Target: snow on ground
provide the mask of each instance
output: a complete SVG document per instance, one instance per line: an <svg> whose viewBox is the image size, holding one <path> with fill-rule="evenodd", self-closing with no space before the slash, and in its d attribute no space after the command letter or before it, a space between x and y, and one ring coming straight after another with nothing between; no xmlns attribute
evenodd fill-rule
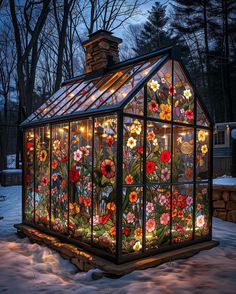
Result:
<svg viewBox="0 0 236 294"><path fill-rule="evenodd" d="M232 186L236 186L236 179L235 177L223 176L224 177L220 177L213 180L213 184L222 185Z"/></svg>
<svg viewBox="0 0 236 294"><path fill-rule="evenodd" d="M0 201L0 216L4 217L0 222L0 293L22 294L33 293L59 294L76 293L106 293L116 293L120 294L133 293L137 294L142 293L179 293L183 294L188 293L236 293L236 224L227 222L214 218L213 223L213 238L220 241L220 246L207 251L204 251L188 259L166 263L158 267L133 272L119 279L113 279L105 278L95 281L91 279L91 271L87 273L78 272L75 267L48 248L40 246L36 244L32 244L26 239L19 239L16 235L12 224L21 222L21 186L0 188L0 195L7 195L6 201Z"/></svg>

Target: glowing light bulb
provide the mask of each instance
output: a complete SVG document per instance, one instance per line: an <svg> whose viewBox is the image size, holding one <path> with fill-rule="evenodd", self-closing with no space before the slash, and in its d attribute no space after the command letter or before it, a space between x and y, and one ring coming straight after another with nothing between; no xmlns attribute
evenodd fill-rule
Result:
<svg viewBox="0 0 236 294"><path fill-rule="evenodd" d="M81 126L83 127L79 127L81 128L79 129L82 134L85 130L85 127Z"/></svg>
<svg viewBox="0 0 236 294"><path fill-rule="evenodd" d="M110 92L111 93L113 94L114 93L114 89L111 89Z"/></svg>
<svg viewBox="0 0 236 294"><path fill-rule="evenodd" d="M161 126L164 128L168 128L168 125L163 124L165 125Z"/></svg>
<svg viewBox="0 0 236 294"><path fill-rule="evenodd" d="M60 133L64 132L64 129L63 128L59 128L59 132L62 132Z"/></svg>

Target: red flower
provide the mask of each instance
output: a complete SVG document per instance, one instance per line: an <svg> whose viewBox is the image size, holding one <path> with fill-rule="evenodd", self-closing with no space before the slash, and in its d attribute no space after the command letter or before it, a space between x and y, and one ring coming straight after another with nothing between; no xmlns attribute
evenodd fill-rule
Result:
<svg viewBox="0 0 236 294"><path fill-rule="evenodd" d="M185 111L185 115L187 118L188 119L193 119L194 118L194 114L192 110L190 109Z"/></svg>
<svg viewBox="0 0 236 294"><path fill-rule="evenodd" d="M176 94L176 89L174 85L173 87L172 83L169 87L169 94L171 95Z"/></svg>
<svg viewBox="0 0 236 294"><path fill-rule="evenodd" d="M83 89L82 92L83 95L87 93L87 90Z"/></svg>
<svg viewBox="0 0 236 294"><path fill-rule="evenodd" d="M141 146L137 148L136 147L136 152L139 153L143 153L143 147Z"/></svg>
<svg viewBox="0 0 236 294"><path fill-rule="evenodd" d="M146 172L149 174L155 171L156 166L154 162L149 160L149 161L146 162Z"/></svg>
<svg viewBox="0 0 236 294"><path fill-rule="evenodd" d="M47 186L48 182L48 178L46 176L42 178L41 182L43 186Z"/></svg>
<svg viewBox="0 0 236 294"><path fill-rule="evenodd" d="M102 161L100 168L103 175L109 179L114 177L115 175L115 165L113 161L109 159L104 159L106 160Z"/></svg>
<svg viewBox="0 0 236 294"><path fill-rule="evenodd" d="M68 161L68 156L63 157L60 161L62 163L63 163L67 161Z"/></svg>
<svg viewBox="0 0 236 294"><path fill-rule="evenodd" d="M122 234L124 234L127 238L130 234L130 229L127 227L126 227L122 229Z"/></svg>
<svg viewBox="0 0 236 294"><path fill-rule="evenodd" d="M55 169L57 166L57 162L58 161L54 160L52 162L52 169Z"/></svg>
<svg viewBox="0 0 236 294"><path fill-rule="evenodd" d="M164 150L161 154L160 156L160 160L165 163L166 163L170 160L171 156L171 154L168 150Z"/></svg>
<svg viewBox="0 0 236 294"><path fill-rule="evenodd" d="M27 142L26 143L26 148L29 149L33 147L33 142L29 141Z"/></svg>
<svg viewBox="0 0 236 294"><path fill-rule="evenodd" d="M58 203L62 203L62 197L58 197Z"/></svg>
<svg viewBox="0 0 236 294"><path fill-rule="evenodd" d="M158 105L156 101L155 100L151 100L148 105L148 109L153 112L157 112L158 110Z"/></svg>
<svg viewBox="0 0 236 294"><path fill-rule="evenodd" d="M78 182L79 178L79 171L74 168L72 168L69 172L69 178L71 183L73 183Z"/></svg>
<svg viewBox="0 0 236 294"><path fill-rule="evenodd" d="M29 174L28 173L25 177L26 182L30 182L31 178Z"/></svg>
<svg viewBox="0 0 236 294"><path fill-rule="evenodd" d="M133 176L129 174L129 175L126 176L125 181L126 184L132 184L133 182Z"/></svg>
<svg viewBox="0 0 236 294"><path fill-rule="evenodd" d="M114 145L115 141L113 136L110 135L106 137L106 143L109 147L113 145Z"/></svg>
<svg viewBox="0 0 236 294"><path fill-rule="evenodd" d="M84 200L84 196L80 195L82 196L79 196L79 204L82 204Z"/></svg>
<svg viewBox="0 0 236 294"><path fill-rule="evenodd" d="M106 224L106 223L109 219L111 215L112 214L104 214L106 215L99 216L99 223L103 225Z"/></svg>
<svg viewBox="0 0 236 294"><path fill-rule="evenodd" d="M92 202L91 197L85 197L84 200L84 204L86 207L90 207Z"/></svg>

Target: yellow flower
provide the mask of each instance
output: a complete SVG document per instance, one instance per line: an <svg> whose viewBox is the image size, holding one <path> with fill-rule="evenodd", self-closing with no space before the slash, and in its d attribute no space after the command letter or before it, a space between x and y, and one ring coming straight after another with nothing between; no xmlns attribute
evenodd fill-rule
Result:
<svg viewBox="0 0 236 294"><path fill-rule="evenodd" d="M134 232L135 238L139 240L142 239L142 229L143 228L139 227L135 229Z"/></svg>
<svg viewBox="0 0 236 294"><path fill-rule="evenodd" d="M133 250L137 252L138 250L139 252L142 248L142 246L140 242L140 241L139 241L135 243L133 247Z"/></svg>
<svg viewBox="0 0 236 294"><path fill-rule="evenodd" d="M149 82L149 85L153 91L155 91L159 90L160 86L160 84L156 81L155 80L151 80L151 82Z"/></svg>
<svg viewBox="0 0 236 294"><path fill-rule="evenodd" d="M132 150L136 145L137 140L132 137L130 137L127 142L127 146L131 148Z"/></svg>
<svg viewBox="0 0 236 294"><path fill-rule="evenodd" d="M141 135L140 134L142 130L142 126L140 122L138 121L140 120L135 119L133 124L132 124L130 129L131 133L136 133L137 135Z"/></svg>
<svg viewBox="0 0 236 294"><path fill-rule="evenodd" d="M202 153L205 154L208 152L208 148L207 145L203 145L201 148Z"/></svg>
<svg viewBox="0 0 236 294"><path fill-rule="evenodd" d="M171 120L171 105L167 104L161 104L160 107L161 111L160 116L161 119L170 120Z"/></svg>
<svg viewBox="0 0 236 294"><path fill-rule="evenodd" d="M185 89L183 93L186 99L189 99L192 95L190 89Z"/></svg>
<svg viewBox="0 0 236 294"><path fill-rule="evenodd" d="M198 132L198 140L204 142L206 138L205 131L201 130Z"/></svg>
<svg viewBox="0 0 236 294"><path fill-rule="evenodd" d="M149 131L151 132L148 132L147 136L148 140L153 141L155 138L155 133L153 131Z"/></svg>
<svg viewBox="0 0 236 294"><path fill-rule="evenodd" d="M44 162L46 160L47 156L47 152L45 150L41 150L43 151L40 151L39 156L40 161Z"/></svg>

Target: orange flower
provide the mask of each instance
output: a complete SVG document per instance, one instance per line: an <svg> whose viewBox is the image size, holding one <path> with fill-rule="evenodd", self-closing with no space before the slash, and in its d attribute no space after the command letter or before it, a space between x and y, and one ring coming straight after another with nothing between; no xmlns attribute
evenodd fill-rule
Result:
<svg viewBox="0 0 236 294"><path fill-rule="evenodd" d="M134 191L129 194L129 199L131 203L133 203L137 201L138 196L136 192Z"/></svg>
<svg viewBox="0 0 236 294"><path fill-rule="evenodd" d="M116 236L116 227L114 225L110 230L111 235Z"/></svg>
<svg viewBox="0 0 236 294"><path fill-rule="evenodd" d="M74 207L73 203L69 203L69 208L71 211Z"/></svg>
<svg viewBox="0 0 236 294"><path fill-rule="evenodd" d="M142 228L140 227L136 228L134 231L135 239L141 239L142 237Z"/></svg>
<svg viewBox="0 0 236 294"><path fill-rule="evenodd" d="M126 176L125 181L126 184L132 184L133 182L133 176L129 174L130 175Z"/></svg>
<svg viewBox="0 0 236 294"><path fill-rule="evenodd" d="M178 218L183 218L184 214L182 210L178 212Z"/></svg>
<svg viewBox="0 0 236 294"><path fill-rule="evenodd" d="M77 213L81 212L80 211L80 208L75 202L74 207Z"/></svg>
<svg viewBox="0 0 236 294"><path fill-rule="evenodd" d="M161 111L160 116L161 119L167 120L171 120L171 105L167 104L161 104L160 107Z"/></svg>
<svg viewBox="0 0 236 294"><path fill-rule="evenodd" d="M153 131L149 131L151 132L148 132L147 136L148 140L152 141L153 140L155 139L155 133Z"/></svg>
<svg viewBox="0 0 236 294"><path fill-rule="evenodd" d="M109 204L108 202L106 206L108 210L115 211L116 207L115 203L113 202L109 202Z"/></svg>
<svg viewBox="0 0 236 294"><path fill-rule="evenodd" d="M68 193L64 194L64 200L67 201L68 199L68 194L66 194Z"/></svg>
<svg viewBox="0 0 236 294"><path fill-rule="evenodd" d="M172 212L172 217L175 217L177 214L177 210L175 208Z"/></svg>
<svg viewBox="0 0 236 294"><path fill-rule="evenodd" d="M200 210L201 208L201 204L198 204L197 206L197 210Z"/></svg>
<svg viewBox="0 0 236 294"><path fill-rule="evenodd" d="M187 221L191 221L192 219L190 215L189 214L186 218Z"/></svg>
<svg viewBox="0 0 236 294"><path fill-rule="evenodd" d="M61 183L61 187L63 190L66 186L66 181L64 180L63 179Z"/></svg>

